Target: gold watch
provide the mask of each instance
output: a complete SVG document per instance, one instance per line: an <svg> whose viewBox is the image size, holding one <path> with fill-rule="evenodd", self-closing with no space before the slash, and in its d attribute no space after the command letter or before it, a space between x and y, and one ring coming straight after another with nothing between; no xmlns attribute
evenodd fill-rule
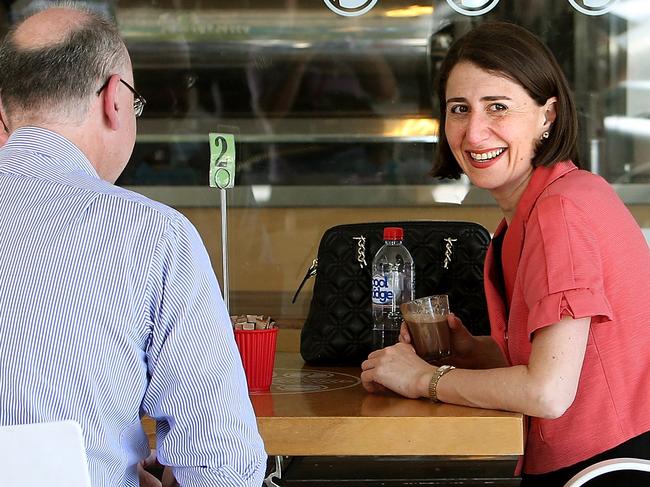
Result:
<svg viewBox="0 0 650 487"><path fill-rule="evenodd" d="M437 368L433 375L429 384L429 397L432 402L440 402L437 396L437 386L439 381L441 377L456 367L449 365L444 365Z"/></svg>

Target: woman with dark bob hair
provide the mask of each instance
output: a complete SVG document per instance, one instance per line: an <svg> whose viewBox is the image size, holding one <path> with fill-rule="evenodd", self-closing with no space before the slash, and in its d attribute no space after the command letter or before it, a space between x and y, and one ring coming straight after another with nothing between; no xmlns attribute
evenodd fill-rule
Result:
<svg viewBox="0 0 650 487"><path fill-rule="evenodd" d="M618 457L650 458L650 314L646 309L650 292L650 250L636 221L606 181L577 166L577 116L569 85L551 51L529 31L508 22L485 22L454 42L441 65L438 86L441 116L439 144L433 174L442 178L458 178L463 172L475 186L488 190L505 216L495 232L485 263L485 288L492 336L472 336L456 316L449 316L453 352L447 364L439 366L426 363L414 353L406 326L402 327L399 344L371 353L362 366L362 382L367 391L378 392L387 388L407 397L519 412L527 416L525 453L519 464L523 486L561 486L578 471L601 460ZM640 472L615 472L591 481L588 485L635 486L645 483Z"/></svg>

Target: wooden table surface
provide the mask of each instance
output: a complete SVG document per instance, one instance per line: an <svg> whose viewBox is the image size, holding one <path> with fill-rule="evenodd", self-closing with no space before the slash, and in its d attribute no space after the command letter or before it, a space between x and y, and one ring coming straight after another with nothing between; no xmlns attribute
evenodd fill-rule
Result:
<svg viewBox="0 0 650 487"><path fill-rule="evenodd" d="M277 353L272 387L270 393L255 393L250 396L257 418L258 426L269 455L306 456L351 455L433 455L466 456L510 456L523 454L523 418L521 414L442 404L434 404L424 399L418 400L406 399L393 394L379 395L366 393L360 383L360 369L356 367L315 367L305 365L297 353ZM146 431L152 439L155 423L146 417L143 422Z"/></svg>

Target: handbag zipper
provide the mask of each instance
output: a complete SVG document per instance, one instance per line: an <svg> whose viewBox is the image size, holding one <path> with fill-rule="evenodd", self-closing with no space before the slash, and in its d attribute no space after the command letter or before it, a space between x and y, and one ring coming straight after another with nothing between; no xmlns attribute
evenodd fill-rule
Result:
<svg viewBox="0 0 650 487"><path fill-rule="evenodd" d="M311 277L315 276L317 272L318 260L319 259L315 258L312 263L303 279L294 295L292 300L292 304L295 302L300 292L305 284Z"/></svg>

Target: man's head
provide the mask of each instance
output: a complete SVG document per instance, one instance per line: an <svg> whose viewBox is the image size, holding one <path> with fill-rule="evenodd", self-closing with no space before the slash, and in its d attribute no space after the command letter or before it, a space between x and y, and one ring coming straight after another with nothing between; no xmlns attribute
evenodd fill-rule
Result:
<svg viewBox="0 0 650 487"><path fill-rule="evenodd" d="M115 180L130 157L135 137L135 123L133 109L134 95L123 82L133 86L133 75L128 53L116 27L96 14L75 6L57 6L43 10L27 18L11 30L0 47L0 97L3 121L10 132L23 126L39 126L56 131L67 137L81 148L104 179Z"/></svg>

